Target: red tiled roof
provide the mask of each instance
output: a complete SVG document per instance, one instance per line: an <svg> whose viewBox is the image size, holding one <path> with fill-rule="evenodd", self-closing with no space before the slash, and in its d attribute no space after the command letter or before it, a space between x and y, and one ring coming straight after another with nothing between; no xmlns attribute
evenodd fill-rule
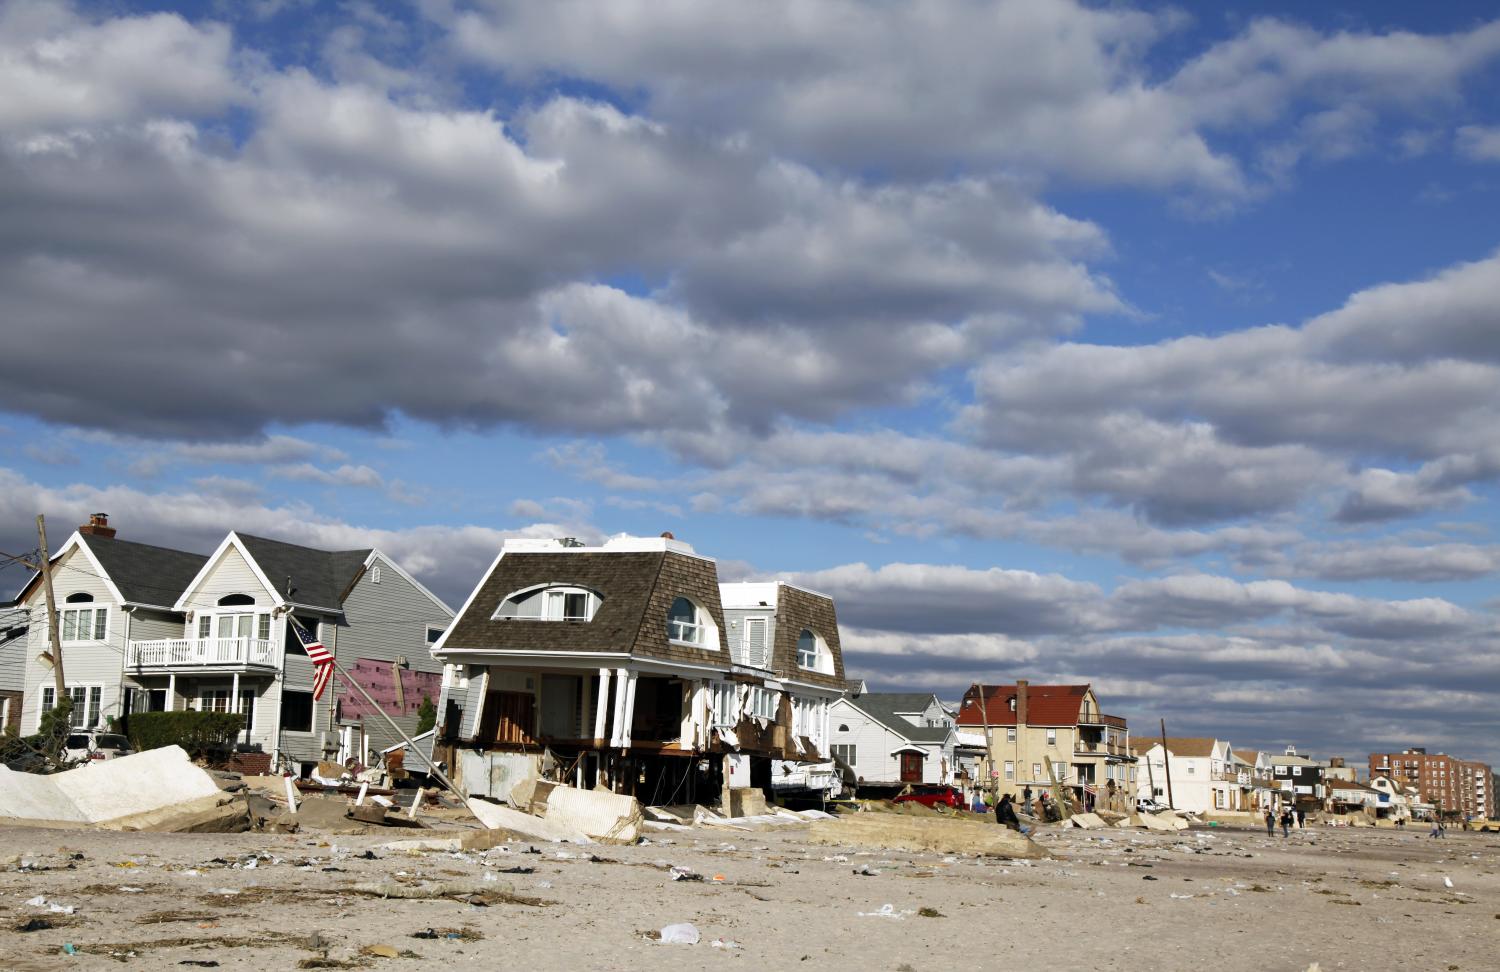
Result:
<svg viewBox="0 0 1500 972"><path fill-rule="evenodd" d="M1034 685L1028 685L1028 725L1049 726L1077 726L1084 697L1089 689L1088 685ZM984 685L984 706L980 705L976 692L981 686L972 685L965 694L956 722L962 726L984 726L986 714L990 726L1016 725L1016 712L1012 711L1011 701L1016 695L1016 685Z"/></svg>

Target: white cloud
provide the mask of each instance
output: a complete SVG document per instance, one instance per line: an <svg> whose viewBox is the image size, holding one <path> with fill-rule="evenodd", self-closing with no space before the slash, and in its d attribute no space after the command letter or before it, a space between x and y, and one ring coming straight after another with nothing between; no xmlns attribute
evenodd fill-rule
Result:
<svg viewBox="0 0 1500 972"><path fill-rule="evenodd" d="M1456 135L1456 140L1458 151L1469 158L1478 161L1500 161L1500 126L1465 125L1458 128Z"/></svg>

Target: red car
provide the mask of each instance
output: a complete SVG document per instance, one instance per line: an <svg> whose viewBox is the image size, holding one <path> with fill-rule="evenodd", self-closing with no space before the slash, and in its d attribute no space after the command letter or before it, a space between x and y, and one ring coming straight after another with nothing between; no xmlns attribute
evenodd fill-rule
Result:
<svg viewBox="0 0 1500 972"><path fill-rule="evenodd" d="M896 797L893 802L897 803L908 802L919 803L929 807L940 805L956 808L963 805L963 800L959 792L954 787L945 785L913 785L911 792Z"/></svg>

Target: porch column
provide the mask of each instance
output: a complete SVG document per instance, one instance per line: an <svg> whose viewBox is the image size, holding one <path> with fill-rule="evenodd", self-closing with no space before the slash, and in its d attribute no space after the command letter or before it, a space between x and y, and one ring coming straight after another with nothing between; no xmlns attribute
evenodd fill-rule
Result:
<svg viewBox="0 0 1500 972"><path fill-rule="evenodd" d="M619 748L624 745L623 739L625 720L625 704L628 685L628 671L622 668L616 671L612 726L610 736L610 748Z"/></svg>
<svg viewBox="0 0 1500 972"><path fill-rule="evenodd" d="M625 690L624 720L621 735L621 747L627 749L631 746L631 732L637 687L639 677L639 673L629 673L628 679Z"/></svg>
<svg viewBox="0 0 1500 972"><path fill-rule="evenodd" d="M165 711L174 711L174 703L176 695L176 676L175 672L169 672L169 681L165 707Z"/></svg>
<svg viewBox="0 0 1500 972"><path fill-rule="evenodd" d="M238 671L232 672L232 685L229 711L233 713L239 713L241 710L240 691L240 676Z"/></svg>
<svg viewBox="0 0 1500 972"><path fill-rule="evenodd" d="M595 748L603 745L606 738L605 734L608 727L608 706L610 702L610 694L611 670L607 668L600 668L599 673L599 688L597 697L593 737Z"/></svg>

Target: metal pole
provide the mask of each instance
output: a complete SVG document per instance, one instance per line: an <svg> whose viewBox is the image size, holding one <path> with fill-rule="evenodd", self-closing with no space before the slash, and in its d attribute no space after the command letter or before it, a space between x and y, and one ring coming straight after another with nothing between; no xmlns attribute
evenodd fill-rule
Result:
<svg viewBox="0 0 1500 972"><path fill-rule="evenodd" d="M1166 777L1168 801L1169 809L1175 810L1175 802L1173 797L1170 770L1170 756L1167 745L1167 737L1165 731L1164 718L1161 721L1161 743L1163 751L1164 761L1164 770Z"/></svg>

